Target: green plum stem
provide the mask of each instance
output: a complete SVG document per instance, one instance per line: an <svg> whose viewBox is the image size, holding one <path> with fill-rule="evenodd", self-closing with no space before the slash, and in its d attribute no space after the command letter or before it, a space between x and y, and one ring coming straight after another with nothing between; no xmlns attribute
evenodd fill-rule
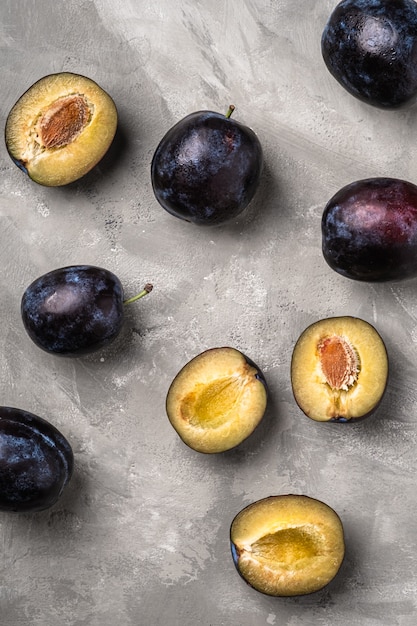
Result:
<svg viewBox="0 0 417 626"><path fill-rule="evenodd" d="M225 116L228 120L230 118L232 114L235 109L235 105L231 104Z"/></svg>
<svg viewBox="0 0 417 626"><path fill-rule="evenodd" d="M126 305L130 304L138 300L146 295L152 291L153 287L153 285L149 283L147 283L144 287L142 291L136 295L126 300L124 300L123 304Z"/></svg>

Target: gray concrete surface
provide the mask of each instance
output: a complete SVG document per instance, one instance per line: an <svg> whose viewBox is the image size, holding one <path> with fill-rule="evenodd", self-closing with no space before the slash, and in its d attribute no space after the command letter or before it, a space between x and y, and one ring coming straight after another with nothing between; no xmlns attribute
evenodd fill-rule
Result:
<svg viewBox="0 0 417 626"><path fill-rule="evenodd" d="M417 548L417 400L417 328L416 281L376 285L352 283L329 270L321 255L320 219L325 203L342 185L365 176L388 175L417 181L417 108L389 113L369 108L346 94L325 69L320 52L320 34L336 0L205 0L41 0L1 1L1 125L14 102L38 77L65 69L92 77L114 97L120 115L119 135L108 157L84 179L65 188L48 189L31 182L11 162L3 144L0 148L1 404L25 408L54 422L73 444L76 463L74 479L55 508L35 515L0 514L0 622L2 626L403 626L416 624ZM240 218L219 229L202 229L173 218L160 208L152 194L149 172L152 154L160 138L175 121L198 109L225 111L231 101L236 105L235 118L255 128L265 150L265 169L257 198ZM253 591L236 575L229 551L229 526L235 514L245 505L266 495L299 492L324 500L340 514L346 530L347 556L337 578L323 591L305 598L273 599ZM316 425L301 414L292 397L289 369L294 342L307 325L327 315L353 314L374 323L385 340L391 360L391 380L383 403L375 417L353 427ZM183 364L205 348L233 344L262 366L270 387L269 412L256 434L236 450L217 456L202 456L183 445L166 419L164 404L169 383ZM37 275L74 262L105 266L119 276L129 297L150 280L155 286L152 294L129 310L125 330L115 344L97 355L73 360L54 358L36 348L23 331L19 310L22 291Z"/></svg>

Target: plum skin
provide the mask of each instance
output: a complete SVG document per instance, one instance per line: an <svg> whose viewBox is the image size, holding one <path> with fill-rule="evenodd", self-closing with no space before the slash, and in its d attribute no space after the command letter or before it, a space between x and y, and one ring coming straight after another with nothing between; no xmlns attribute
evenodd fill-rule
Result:
<svg viewBox="0 0 417 626"><path fill-rule="evenodd" d="M322 34L321 45L323 59L328 69L335 79L352 95L373 106L386 109L394 109L415 101L417 93L417 4L412 0L343 0L336 7L330 16Z"/></svg>
<svg viewBox="0 0 417 626"><path fill-rule="evenodd" d="M74 466L74 458L71 445L58 429L46 420L25 410L9 407L0 407L0 510L18 512L41 511L54 505L61 496L64 489L72 477Z"/></svg>
<svg viewBox="0 0 417 626"><path fill-rule="evenodd" d="M407 279L417 276L417 186L404 180L383 177L359 180L347 185L338 191L328 202L322 215L322 250L324 258L330 267L340 274L348 278L361 281L376 282Z"/></svg>
<svg viewBox="0 0 417 626"><path fill-rule="evenodd" d="M112 342L121 331L124 319L123 288L118 278L110 271L99 267L87 265L76 265L57 269L39 277L29 285L22 296L21 313L23 324L29 336L37 346L49 353L72 357L84 355L95 351Z"/></svg>
<svg viewBox="0 0 417 626"><path fill-rule="evenodd" d="M240 214L253 198L258 187L263 165L263 154L261 145L255 133L248 127L219 113L208 111L197 111L187 116L175 124L164 136L157 147L151 163L151 177L154 194L161 206L171 214L181 219L200 225L215 225L228 221Z"/></svg>

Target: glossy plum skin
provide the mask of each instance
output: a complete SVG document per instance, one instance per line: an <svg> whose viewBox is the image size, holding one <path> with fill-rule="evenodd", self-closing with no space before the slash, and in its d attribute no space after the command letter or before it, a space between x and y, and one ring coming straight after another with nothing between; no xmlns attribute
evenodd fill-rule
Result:
<svg viewBox="0 0 417 626"><path fill-rule="evenodd" d="M28 334L38 347L50 353L66 356L75 357L94 352L114 340L122 328L124 316L123 295L123 288L118 278L108 270L99 267L87 265L75 265L53 270L33 281L24 292L21 303L21 314L24 326Z"/></svg>
<svg viewBox="0 0 417 626"><path fill-rule="evenodd" d="M322 250L324 258L332 269L344 276L358 281L379 282L393 280L400 280L417 276L417 186L407 181L389 178L371 178L353 182L337 192L326 205L322 218Z"/></svg>
<svg viewBox="0 0 417 626"><path fill-rule="evenodd" d="M164 209L178 218L201 225L216 225L234 218L241 213L253 198L258 187L263 165L262 147L255 133L249 128L219 113L208 111L199 111L189 115L172 127L161 140L153 156L151 167L151 178L155 197Z"/></svg>
<svg viewBox="0 0 417 626"><path fill-rule="evenodd" d="M72 448L66 438L48 421L24 410L8 407L0 407L0 510L19 512L40 511L52 506L57 502L73 473L74 460Z"/></svg>
<svg viewBox="0 0 417 626"><path fill-rule="evenodd" d="M321 45L324 62L332 75L350 94L371 105L386 109L394 109L414 101L417 94L417 3L413 0L343 0L336 7L330 16L322 35Z"/></svg>

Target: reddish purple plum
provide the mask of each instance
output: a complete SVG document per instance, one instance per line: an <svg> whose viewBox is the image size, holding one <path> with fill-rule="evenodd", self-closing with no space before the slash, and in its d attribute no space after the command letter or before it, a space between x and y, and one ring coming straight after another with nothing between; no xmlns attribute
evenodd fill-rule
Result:
<svg viewBox="0 0 417 626"><path fill-rule="evenodd" d="M378 282L411 278L417 276L417 186L404 180L383 177L360 180L347 185L337 192L328 202L322 215L322 249L324 258L331 268L343 276L360 281Z"/></svg>

